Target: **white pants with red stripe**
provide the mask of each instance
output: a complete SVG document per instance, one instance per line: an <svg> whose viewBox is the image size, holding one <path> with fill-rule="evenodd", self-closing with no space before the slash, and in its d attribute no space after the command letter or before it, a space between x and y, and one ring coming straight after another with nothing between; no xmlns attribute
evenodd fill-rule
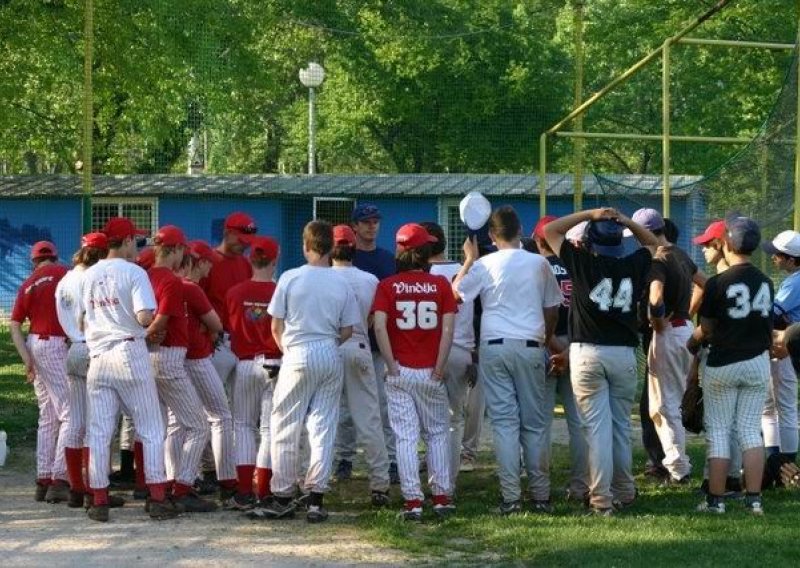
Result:
<svg viewBox="0 0 800 568"><path fill-rule="evenodd" d="M164 449L165 432L152 367L144 340L140 339L133 341L120 341L108 351L91 359L87 379L87 440L90 451L89 473L90 487L96 489L108 487L108 469L111 442L116 426L121 405L130 412L138 437L143 442L145 477L148 484L165 482Z"/></svg>
<svg viewBox="0 0 800 568"><path fill-rule="evenodd" d="M218 479L223 480L236 479L234 448L234 438L233 421L223 383L218 375L210 357L199 359L187 359L185 363L187 372L206 411L211 431L211 442L215 467Z"/></svg>
<svg viewBox="0 0 800 568"><path fill-rule="evenodd" d="M297 479L298 453L301 431L306 425L310 452L309 466L305 478L304 491L322 493L327 491L332 468L333 453L344 372L342 357L335 340L310 342L286 350L274 393L271 420L271 455L273 467L271 486L273 494L280 497L293 496Z"/></svg>
<svg viewBox="0 0 800 568"><path fill-rule="evenodd" d="M233 402L233 418L236 447L235 453L237 465L252 465L256 463L256 457L258 450L259 422L262 406L262 397L267 381L267 371L253 360L239 360L236 369L236 377L234 385Z"/></svg>
<svg viewBox="0 0 800 568"><path fill-rule="evenodd" d="M88 348L85 342L78 342L70 345L67 360L67 366L69 386L69 396L70 418L66 436L65 447L70 448L82 448L85 442L86 420L86 379L90 360Z"/></svg>
<svg viewBox="0 0 800 568"><path fill-rule="evenodd" d="M65 337L28 335L27 344L33 360L35 371L34 389L39 409L39 417L37 433L37 479L48 478L66 480L67 476L64 450L69 428L69 404L70 392L66 364L68 349Z"/></svg>
<svg viewBox="0 0 800 568"><path fill-rule="evenodd" d="M179 347L162 347L150 354L156 373L156 384L163 412L171 411L175 418L168 429L165 448L166 454L166 469L169 479L183 484L192 485L196 477L204 449L210 435L210 430L202 402L188 376L184 365L186 349ZM139 431L138 423L134 416L134 423Z"/></svg>
<svg viewBox="0 0 800 568"><path fill-rule="evenodd" d="M420 500L424 498L420 481L417 447L421 433L427 448L428 482L433 495L452 495L450 468L449 425L449 402L444 382L432 378L432 368L415 369L399 366L400 377L386 379L386 390L390 422L396 439L397 464L401 482L401 491L405 500Z"/></svg>

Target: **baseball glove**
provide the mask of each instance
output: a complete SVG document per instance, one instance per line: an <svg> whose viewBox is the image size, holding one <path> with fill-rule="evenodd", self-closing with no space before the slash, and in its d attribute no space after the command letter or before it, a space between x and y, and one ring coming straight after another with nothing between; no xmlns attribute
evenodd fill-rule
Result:
<svg viewBox="0 0 800 568"><path fill-rule="evenodd" d="M682 423L687 431L698 434L703 431L703 420L704 412L703 393L699 378L699 359L696 357L690 369L687 379L687 385L681 403L681 415Z"/></svg>
<svg viewBox="0 0 800 568"><path fill-rule="evenodd" d="M785 487L800 487L800 468L795 464L791 462L788 462L781 465L780 472L780 477Z"/></svg>

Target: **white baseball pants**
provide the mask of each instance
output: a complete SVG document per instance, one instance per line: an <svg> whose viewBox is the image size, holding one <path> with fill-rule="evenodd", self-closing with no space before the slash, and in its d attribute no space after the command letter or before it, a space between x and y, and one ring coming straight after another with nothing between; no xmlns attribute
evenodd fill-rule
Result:
<svg viewBox="0 0 800 568"><path fill-rule="evenodd" d="M240 360L237 365L233 396L233 421L234 425L236 465L255 465L258 450L259 422L262 406L262 396L268 379L266 370L253 360Z"/></svg>
<svg viewBox="0 0 800 568"><path fill-rule="evenodd" d="M203 451L209 439L210 430L202 402L188 376L184 365L186 349L179 347L162 347L150 354L156 373L156 384L163 411L166 417L167 409L174 413L174 421L171 428L167 428L167 437L165 446L166 460L166 468L169 479L187 485L193 485L198 470ZM140 437L139 422L133 417Z"/></svg>
<svg viewBox="0 0 800 568"><path fill-rule="evenodd" d="M70 345L67 357L67 367L69 387L69 396L70 418L66 435L65 448L81 448L85 445L86 422L86 380L90 361L88 348L85 342L78 342Z"/></svg>
<svg viewBox="0 0 800 568"><path fill-rule="evenodd" d="M66 445L70 416L69 402L70 390L66 365L68 347L64 337L29 334L27 338L27 345L32 357L36 375L33 383L39 409L39 417L37 433L37 479L67 480L67 474L64 450Z"/></svg>
<svg viewBox="0 0 800 568"><path fill-rule="evenodd" d="M90 487L95 490L108 487L108 466L110 459L110 445L116 426L121 404L129 411L136 426L137 434L143 445L145 470L145 477L148 484L165 482L164 448L165 432L163 420L159 406L159 400L149 356L144 340L139 339L119 342L108 351L91 359L87 379L87 438L90 451L89 473Z"/></svg>
<svg viewBox="0 0 800 568"><path fill-rule="evenodd" d="M386 390L390 421L395 434L398 464L402 493L405 500L422 500L424 496L421 488L417 448L421 433L427 448L428 482L433 495L452 495L450 467L449 420L449 405L444 382L432 378L432 368L415 369L399 366L400 377L386 379Z"/></svg>
<svg viewBox="0 0 800 568"><path fill-rule="evenodd" d="M210 427L211 444L216 472L218 480L231 480L236 478L234 446L234 439L233 420L222 381L217 373L210 357L200 359L186 359L185 364L186 370L205 409Z"/></svg>
<svg viewBox="0 0 800 568"><path fill-rule="evenodd" d="M762 446L760 427L760 418L763 410L770 374L768 353L766 352L751 359L719 367L712 367L704 364L702 368L704 404L704 424L706 433L707 453L710 458L730 459L730 433L735 426L741 452Z"/></svg>
<svg viewBox="0 0 800 568"><path fill-rule="evenodd" d="M301 431L305 424L308 431L310 454L309 466L305 478L305 490L320 493L327 492L332 468L333 453L343 378L343 364L341 354L335 340L308 343L289 349L285 352L274 394L270 428L272 437L271 450L273 469L271 487L273 494L279 497L289 497L294 495L297 478L298 452Z"/></svg>
<svg viewBox="0 0 800 568"><path fill-rule="evenodd" d="M691 464L686 449L686 433L682 423L680 407L685 390L687 377L693 361L693 357L686 348L686 344L694 329L693 323L687 321L684 326L674 327L668 323L663 331L653 333L648 352L648 390L649 412L665 454L662 464L669 472L673 479L680 480L691 473Z"/></svg>
<svg viewBox="0 0 800 568"><path fill-rule="evenodd" d="M462 443L462 455L476 459L479 448L485 416L486 403L485 399L484 388L480 378L474 386L470 388L467 397L465 412L465 420L464 433Z"/></svg>
<svg viewBox="0 0 800 568"><path fill-rule="evenodd" d="M783 359L771 359L770 364L770 379L762 420L762 425L765 447L780 447L781 453L796 453L798 449L798 385L797 376L791 363L791 358L787 357Z"/></svg>
<svg viewBox="0 0 800 568"><path fill-rule="evenodd" d="M218 346L215 350L212 356L212 363L226 390L229 395L233 393L233 383L235 379L238 360L230 348L230 338L228 334L225 334L225 338Z"/></svg>
<svg viewBox="0 0 800 568"><path fill-rule="evenodd" d="M450 417L449 432L450 462L450 486L454 492L456 486L456 482L460 466L462 440L464 436L464 431L466 415L467 397L469 387L467 375L467 369L472 363L472 355L470 351L454 344L451 349L445 369L444 380L448 400Z"/></svg>
<svg viewBox="0 0 800 568"><path fill-rule="evenodd" d="M272 469L271 450L271 438L270 434L271 418L273 404L274 386L275 382L271 379L267 378L262 393L260 408L260 428L259 426L260 437L256 459L255 463L257 468L268 469Z"/></svg>

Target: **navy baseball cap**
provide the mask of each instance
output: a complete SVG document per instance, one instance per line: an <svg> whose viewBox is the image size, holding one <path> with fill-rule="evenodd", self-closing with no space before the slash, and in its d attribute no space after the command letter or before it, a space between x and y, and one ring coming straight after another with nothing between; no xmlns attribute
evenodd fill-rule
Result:
<svg viewBox="0 0 800 568"><path fill-rule="evenodd" d="M355 222L364 221L370 219L375 219L380 220L382 217L380 211L376 205L368 203L361 203L355 207L352 213L352 221Z"/></svg>
<svg viewBox="0 0 800 568"><path fill-rule="evenodd" d="M758 224L752 219L746 216L730 215L725 220L726 238L730 246L736 253L743 254L750 254L757 249L761 239L761 233Z"/></svg>
<svg viewBox="0 0 800 568"><path fill-rule="evenodd" d="M586 239L591 245L592 250L598 254L605 256L616 257L624 256L624 247L622 244L623 233L624 227L615 220L608 220L590 221L586 229Z"/></svg>

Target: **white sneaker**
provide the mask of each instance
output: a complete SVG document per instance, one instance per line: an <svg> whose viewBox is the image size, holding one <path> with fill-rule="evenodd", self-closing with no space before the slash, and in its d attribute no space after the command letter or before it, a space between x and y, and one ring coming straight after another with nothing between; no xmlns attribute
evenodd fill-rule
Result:
<svg viewBox="0 0 800 568"><path fill-rule="evenodd" d="M459 469L460 472L473 472L475 469L475 459L468 456L462 456Z"/></svg>
<svg viewBox="0 0 800 568"><path fill-rule="evenodd" d="M720 502L715 505L709 505L705 500L699 504L696 509L698 512L702 512L718 514L725 514L725 506L724 502Z"/></svg>
<svg viewBox="0 0 800 568"><path fill-rule="evenodd" d="M752 515L757 516L764 516L764 511L762 503L760 500L755 500L745 505L747 509Z"/></svg>

